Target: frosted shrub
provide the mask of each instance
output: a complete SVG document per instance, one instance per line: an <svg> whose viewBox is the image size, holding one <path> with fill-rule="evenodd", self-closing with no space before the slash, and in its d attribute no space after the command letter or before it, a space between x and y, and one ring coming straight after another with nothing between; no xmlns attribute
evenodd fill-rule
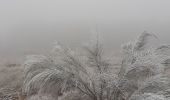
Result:
<svg viewBox="0 0 170 100"><path fill-rule="evenodd" d="M24 65L25 67L25 79L23 87L23 91L28 97L39 93L46 94L50 94L53 98L57 98L70 91L75 91L93 100L140 100L136 98L139 98L145 97L148 92L149 96L150 94L157 95L155 96L151 96L146 99L139 99L142 100L162 100L162 98L167 98L167 96L164 96L165 90L170 89L170 82L169 78L165 75L163 73L165 69L165 63L167 66L167 62L169 58L169 45L161 45L156 41L158 40L156 36L152 34L147 33L143 33L138 39L122 46L122 61L119 73L114 73L114 65L104 55L104 51L100 42L99 39L97 39L88 45L84 47L80 50L68 48L64 46L57 42L51 54L47 56L32 56L27 59Z"/></svg>

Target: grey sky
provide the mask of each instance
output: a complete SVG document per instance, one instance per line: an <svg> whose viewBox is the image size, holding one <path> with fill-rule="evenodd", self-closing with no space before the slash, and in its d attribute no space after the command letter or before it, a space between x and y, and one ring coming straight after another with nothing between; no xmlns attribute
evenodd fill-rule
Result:
<svg viewBox="0 0 170 100"><path fill-rule="evenodd" d="M170 37L170 0L0 0L0 55L3 53L8 52L9 55L16 54L28 54L40 50L44 51L51 46L53 41L58 40L66 44L75 46L82 43L88 39L91 31L96 29L96 24L108 48L112 48L119 51L120 44L125 42L131 40L141 33L146 30L147 31L155 34L165 43L170 43L169 37Z"/></svg>

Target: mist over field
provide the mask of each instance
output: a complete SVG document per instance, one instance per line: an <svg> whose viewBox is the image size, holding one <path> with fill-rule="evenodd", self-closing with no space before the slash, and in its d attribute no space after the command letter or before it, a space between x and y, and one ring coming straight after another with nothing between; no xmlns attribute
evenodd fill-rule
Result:
<svg viewBox="0 0 170 100"><path fill-rule="evenodd" d="M170 100L170 38L170 1L168 0L0 0L0 100Z"/></svg>
<svg viewBox="0 0 170 100"><path fill-rule="evenodd" d="M42 52L42 53L47 52L52 45L55 40L60 41L68 45L76 46L90 38L91 34L91 31L95 31L97 29L100 33L101 37L103 37L104 43L107 49L111 50L120 51L120 45L126 41L131 40L139 34L145 31L156 34L160 39L162 41L166 43L170 43L169 38L170 28L169 30L170 23L170 19L169 6L170 2L167 0L140 0L129 0L125 1L119 0L74 0L70 1L64 0L52 0L48 1L44 0L29 0L25 1L21 0L0 0L0 5L0 55L4 57L21 56L28 54Z"/></svg>

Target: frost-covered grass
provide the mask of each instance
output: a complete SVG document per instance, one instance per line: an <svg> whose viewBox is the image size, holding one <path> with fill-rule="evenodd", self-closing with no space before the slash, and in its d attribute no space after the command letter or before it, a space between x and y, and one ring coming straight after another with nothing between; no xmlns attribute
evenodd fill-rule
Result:
<svg viewBox="0 0 170 100"><path fill-rule="evenodd" d="M170 98L170 45L163 45L159 43L158 39L155 35L147 33L143 33L134 41L127 43L122 46L122 52L120 58L116 59L110 55L104 56L104 50L98 39L94 41L87 46L80 49L70 48L64 46L59 43L57 43L52 51L47 55L33 55L28 57L23 65L25 66L20 66L20 64L15 63L11 63L1 64L0 71L0 97L12 98L16 97L20 92L19 97L28 100L169 100Z"/></svg>
<svg viewBox="0 0 170 100"><path fill-rule="evenodd" d="M2 62L4 63L1 62L0 69L0 96L1 100L3 98L11 98L11 96L17 97L17 93L21 91L21 89L23 81L23 69L21 65L17 63L6 63Z"/></svg>

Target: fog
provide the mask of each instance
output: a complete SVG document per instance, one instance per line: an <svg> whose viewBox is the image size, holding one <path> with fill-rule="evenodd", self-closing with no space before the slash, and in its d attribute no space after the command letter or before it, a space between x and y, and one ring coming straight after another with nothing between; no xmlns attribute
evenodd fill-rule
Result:
<svg viewBox="0 0 170 100"><path fill-rule="evenodd" d="M0 55L2 58L9 57L23 57L23 55L44 53L51 49L54 41L57 40L67 45L78 46L87 41L90 37L92 30L98 30L100 35L103 39L107 49L115 51L115 52L120 50L120 45L123 43L133 39L135 37L144 31L156 34L163 43L170 43L170 15L169 11L170 7L170 0L0 0Z"/></svg>

